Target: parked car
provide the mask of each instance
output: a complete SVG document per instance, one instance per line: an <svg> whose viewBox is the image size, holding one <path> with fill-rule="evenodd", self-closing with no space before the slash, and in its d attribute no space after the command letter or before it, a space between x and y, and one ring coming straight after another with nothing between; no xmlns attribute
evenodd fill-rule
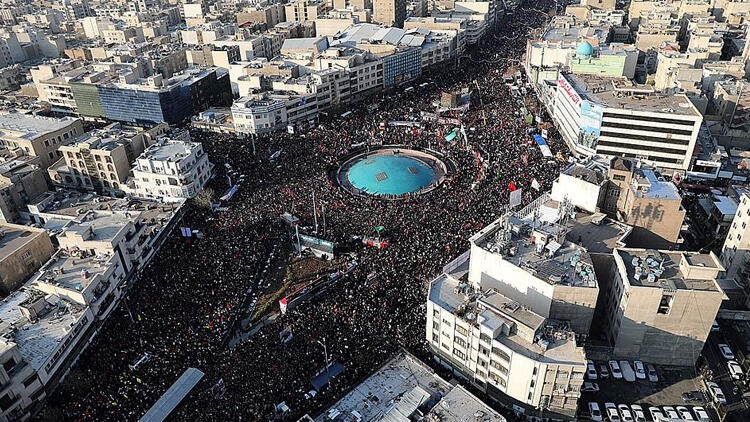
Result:
<svg viewBox="0 0 750 422"><path fill-rule="evenodd" d="M641 406L637 404L632 404L631 407L633 415L635 422L646 422L645 414L644 413L642 406Z"/></svg>
<svg viewBox="0 0 750 422"><path fill-rule="evenodd" d="M589 380L597 380L598 378L597 372L594 364L592 360L587 360L587 371L586 375Z"/></svg>
<svg viewBox="0 0 750 422"><path fill-rule="evenodd" d="M727 365L731 376L733 379L741 380L740 379L744 378L744 373L741 367L737 361L731 360L726 363L728 364Z"/></svg>
<svg viewBox="0 0 750 422"><path fill-rule="evenodd" d="M728 360L732 360L736 359L729 345L725 344L721 343L723 344L718 344L718 348L723 357Z"/></svg>
<svg viewBox="0 0 750 422"><path fill-rule="evenodd" d="M648 408L648 410L652 420L655 422L666 422L669 420L666 416L662 411L662 410L657 407L653 406L652 406Z"/></svg>
<svg viewBox="0 0 750 422"><path fill-rule="evenodd" d="M683 406L678 406L677 405L676 410L680 416L681 419L687 421L693 421L695 420L692 414L689 410L689 409Z"/></svg>
<svg viewBox="0 0 750 422"><path fill-rule="evenodd" d="M634 382L636 379L635 373L632 368L629 362L624 360L622 360L618 362L622 373L622 377L628 382Z"/></svg>
<svg viewBox="0 0 750 422"><path fill-rule="evenodd" d="M686 392L681 395L683 402L689 403L690 402L701 402L705 401L705 397L701 391L692 391Z"/></svg>
<svg viewBox="0 0 750 422"><path fill-rule="evenodd" d="M600 389L598 383L594 382L590 382L586 381L588 382L584 382L582 388L581 386L581 391L584 392L596 392L600 391Z"/></svg>
<svg viewBox="0 0 750 422"><path fill-rule="evenodd" d="M610 360L608 363L613 378L618 380L623 378L623 375L620 369L618 362L614 360Z"/></svg>
<svg viewBox="0 0 750 422"><path fill-rule="evenodd" d="M651 364L646 364L647 374L648 378L650 382L658 382L659 379L657 373L656 368Z"/></svg>
<svg viewBox="0 0 750 422"><path fill-rule="evenodd" d="M707 412L703 407L699 406L695 406L694 408L693 406L693 411L698 421L703 422L711 422L711 419Z"/></svg>
<svg viewBox="0 0 750 422"><path fill-rule="evenodd" d="M633 418L632 413L628 405L623 404L619 404L617 407L623 422L633 422Z"/></svg>
<svg viewBox="0 0 750 422"><path fill-rule="evenodd" d="M603 416L601 411L598 405L598 403L594 402L589 402L589 410L590 416L592 421L600 422L603 421Z"/></svg>
<svg viewBox="0 0 750 422"><path fill-rule="evenodd" d="M640 380L646 379L646 374L645 367L642 361L634 361L634 365L635 375L637 379L642 379Z"/></svg>
<svg viewBox="0 0 750 422"><path fill-rule="evenodd" d="M663 406L662 408L664 413L667 418L667 420L680 420L679 415L673 407L669 406Z"/></svg>
<svg viewBox="0 0 750 422"><path fill-rule="evenodd" d="M709 394L715 402L723 404L727 404L726 398L723 392L719 386L714 382L706 382L706 384Z"/></svg>
<svg viewBox="0 0 750 422"><path fill-rule="evenodd" d="M619 422L621 421L617 408L615 404L610 402L606 402L608 403L605 403L605 410L607 418L612 422Z"/></svg>
<svg viewBox="0 0 750 422"><path fill-rule="evenodd" d="M604 379L608 379L610 374L609 375L609 370L607 364L605 363L601 363L598 365L598 369L600 378Z"/></svg>

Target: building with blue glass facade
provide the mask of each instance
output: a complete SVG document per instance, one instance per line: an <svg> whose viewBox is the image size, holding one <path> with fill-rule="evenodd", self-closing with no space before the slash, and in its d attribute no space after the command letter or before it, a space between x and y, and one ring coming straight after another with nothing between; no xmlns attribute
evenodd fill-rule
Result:
<svg viewBox="0 0 750 422"><path fill-rule="evenodd" d="M209 107L231 104L232 96L228 73L223 69L215 68L188 70L165 80L159 75L143 79L138 79L129 74L125 75L118 74L106 75L93 78L82 78L78 81L71 82L73 95L78 107L78 113L85 117L104 118L110 120L142 124L154 124L164 122L176 124Z"/></svg>
<svg viewBox="0 0 750 422"><path fill-rule="evenodd" d="M384 87L387 88L409 81L420 76L422 68L421 65L421 49L417 47L412 48L398 49L390 55L381 56L383 63Z"/></svg>

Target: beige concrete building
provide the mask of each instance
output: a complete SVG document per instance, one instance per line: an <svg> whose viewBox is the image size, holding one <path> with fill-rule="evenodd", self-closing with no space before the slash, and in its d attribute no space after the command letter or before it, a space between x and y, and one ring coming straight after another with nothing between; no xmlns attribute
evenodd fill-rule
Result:
<svg viewBox="0 0 750 422"><path fill-rule="evenodd" d="M386 26L397 27L402 28L406 17L406 0L373 0L373 13L372 18L374 22L380 23Z"/></svg>
<svg viewBox="0 0 750 422"><path fill-rule="evenodd" d="M0 295L5 296L15 290L45 263L55 252L49 236L45 230L26 226L4 223L0 223Z"/></svg>
<svg viewBox="0 0 750 422"><path fill-rule="evenodd" d="M285 21L285 8L283 4L277 3L272 4L258 4L246 7L246 8L236 14L237 24L239 25L252 24L259 24L264 25L267 29L273 27L279 23Z"/></svg>
<svg viewBox="0 0 750 422"><path fill-rule="evenodd" d="M59 147L73 142L75 138L83 134L82 120L68 117L58 119L17 113L0 114L0 147L5 147L11 150L21 150L26 155L39 158L39 165L43 170L61 157L61 153L58 151Z"/></svg>
<svg viewBox="0 0 750 422"><path fill-rule="evenodd" d="M71 188L81 188L95 191L99 193L113 194L121 192L129 176L131 165L147 146L147 138L144 131L130 130L123 130L119 123L115 123L104 129L87 133L80 137L75 143L61 147L63 157L49 168L48 174L55 184Z"/></svg>
<svg viewBox="0 0 750 422"><path fill-rule="evenodd" d="M658 251L649 249L615 249L611 277L610 289L607 293L605 306L609 323L608 336L614 347L614 357L626 359L641 359L659 365L693 366L700 355L714 320L725 295L716 281L717 276L724 268L717 257L712 253Z"/></svg>
<svg viewBox="0 0 750 422"><path fill-rule="evenodd" d="M634 227L628 242L632 245L657 248L673 248L678 242L686 211L681 205L682 199L675 185L670 181L665 181L656 174L654 170L631 160L620 158L613 158L610 163L609 182L603 208L606 212L616 216L617 220Z"/></svg>
<svg viewBox="0 0 750 422"><path fill-rule="evenodd" d="M0 222L16 222L23 219L26 212L26 205L32 200L47 191L48 187L44 171L36 164L40 159L28 156L23 156L16 158L12 158L4 162L0 161Z"/></svg>
<svg viewBox="0 0 750 422"><path fill-rule="evenodd" d="M296 1L285 5L285 21L292 22L314 20L324 15L327 9L325 2L319 1L298 0Z"/></svg>

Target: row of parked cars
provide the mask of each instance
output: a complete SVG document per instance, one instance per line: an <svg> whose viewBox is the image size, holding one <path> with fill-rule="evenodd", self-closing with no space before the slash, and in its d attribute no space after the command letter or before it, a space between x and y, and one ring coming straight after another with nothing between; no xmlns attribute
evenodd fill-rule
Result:
<svg viewBox="0 0 750 422"><path fill-rule="evenodd" d="M744 379L744 373L739 363L735 360L735 356L731 348L728 344L722 343L717 345L718 348L721 354L727 362L727 366L729 373L733 379L738 380Z"/></svg>
<svg viewBox="0 0 750 422"><path fill-rule="evenodd" d="M609 402L604 404L603 411L596 402L589 402L589 411L592 421L629 422L647 422L646 415L642 406L635 404L629 406L624 404L617 404ZM692 407L692 410L685 406L664 406L660 408L652 405L648 410L652 421L657 422L684 421L711 422L711 418L703 407L697 406Z"/></svg>
<svg viewBox="0 0 750 422"><path fill-rule="evenodd" d="M629 361L623 360L617 361L612 359L606 363L600 363L596 364L591 360L587 360L587 373L586 375L589 380L608 379L610 376L614 379L619 380L623 379L628 382L635 382L636 379L641 380L647 379L652 382L658 382L659 378L655 367L650 364L645 364L641 361L634 361L632 365Z"/></svg>

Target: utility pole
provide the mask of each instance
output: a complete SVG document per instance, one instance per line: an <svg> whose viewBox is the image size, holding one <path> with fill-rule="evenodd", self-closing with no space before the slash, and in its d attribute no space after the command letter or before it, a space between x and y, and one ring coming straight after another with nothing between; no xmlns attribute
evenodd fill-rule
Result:
<svg viewBox="0 0 750 422"><path fill-rule="evenodd" d="M326 203L322 202L322 209L323 227L323 233L324 237L326 233L326 221L325 208L325 204Z"/></svg>

